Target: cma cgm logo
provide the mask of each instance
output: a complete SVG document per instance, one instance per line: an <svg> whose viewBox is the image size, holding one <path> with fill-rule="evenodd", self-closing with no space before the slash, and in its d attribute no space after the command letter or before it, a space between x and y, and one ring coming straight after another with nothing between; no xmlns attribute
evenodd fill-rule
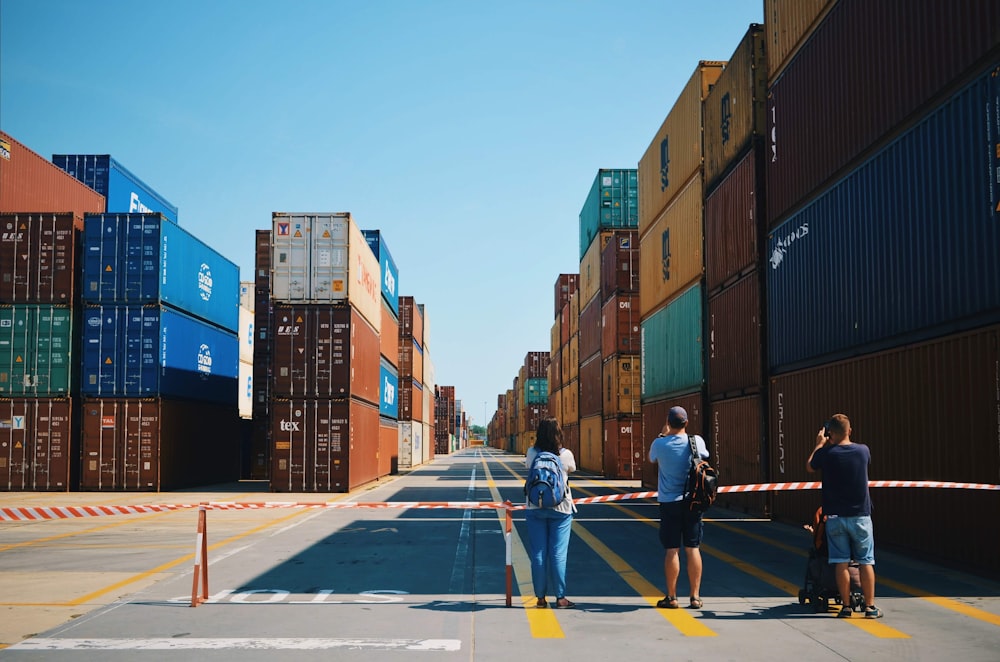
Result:
<svg viewBox="0 0 1000 662"><path fill-rule="evenodd" d="M395 287L396 281L387 264L385 269L384 284L386 290L391 296L395 296Z"/></svg>
<svg viewBox="0 0 1000 662"><path fill-rule="evenodd" d="M138 193L134 192L131 192L130 199L129 212L150 213L155 211L142 203L139 198Z"/></svg>
<svg viewBox="0 0 1000 662"><path fill-rule="evenodd" d="M660 165L661 191L665 191L669 185L669 136L665 136L661 142L660 147Z"/></svg>
<svg viewBox="0 0 1000 662"><path fill-rule="evenodd" d="M198 351L197 360L197 368L199 372L207 375L211 374L212 368L212 361L211 352L209 346L205 344L201 344Z"/></svg>
<svg viewBox="0 0 1000 662"><path fill-rule="evenodd" d="M384 377L383 400L386 404L391 405L395 402L396 387L391 383L388 377Z"/></svg>
<svg viewBox="0 0 1000 662"><path fill-rule="evenodd" d="M211 299L213 283L213 279L209 265L202 263L199 270L198 277L198 288L201 299L207 302Z"/></svg>
<svg viewBox="0 0 1000 662"><path fill-rule="evenodd" d="M299 423L292 421L287 421L282 419L279 424L280 431L285 432L296 432L300 431Z"/></svg>

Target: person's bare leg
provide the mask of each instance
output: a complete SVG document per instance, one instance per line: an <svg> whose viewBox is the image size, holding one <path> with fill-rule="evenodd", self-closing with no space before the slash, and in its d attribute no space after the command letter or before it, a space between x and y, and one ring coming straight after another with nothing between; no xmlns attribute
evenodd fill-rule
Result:
<svg viewBox="0 0 1000 662"><path fill-rule="evenodd" d="M873 565L859 565L859 569L860 581L865 602L865 606L872 606L876 603L874 602L875 586L875 574Z"/></svg>
<svg viewBox="0 0 1000 662"><path fill-rule="evenodd" d="M835 576L836 582L843 606L851 607L850 590L850 577L848 567L849 563L835 563Z"/></svg>
<svg viewBox="0 0 1000 662"><path fill-rule="evenodd" d="M696 548L687 547L686 552L687 571L690 587L690 597L700 599L700 587L702 575L702 560L700 548Z"/></svg>
<svg viewBox="0 0 1000 662"><path fill-rule="evenodd" d="M676 588L680 570L679 548L666 549L664 561L664 569L666 581L667 596L677 596Z"/></svg>

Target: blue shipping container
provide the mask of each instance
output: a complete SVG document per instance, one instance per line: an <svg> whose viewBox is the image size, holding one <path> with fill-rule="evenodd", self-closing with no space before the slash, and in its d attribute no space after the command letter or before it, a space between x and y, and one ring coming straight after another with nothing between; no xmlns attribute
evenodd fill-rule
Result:
<svg viewBox="0 0 1000 662"><path fill-rule="evenodd" d="M132 305L128 306L86 306L83 311L82 350L83 358L81 393L86 396L105 397L168 397L237 406L238 388L238 336L166 307Z"/></svg>
<svg viewBox="0 0 1000 662"><path fill-rule="evenodd" d="M230 331L237 331L239 321L239 267L176 224L164 222L160 214L101 214L85 216L83 239L83 269L82 300L86 303L164 303Z"/></svg>
<svg viewBox="0 0 1000 662"><path fill-rule="evenodd" d="M398 319L399 313L398 290L398 269L386 245L384 237L380 230L362 230L362 233L375 256L379 260L381 277L381 292L384 299L389 303L390 307Z"/></svg>
<svg viewBox="0 0 1000 662"><path fill-rule="evenodd" d="M772 370L781 372L911 343L1000 321L1000 216L997 212L997 155L994 145L1000 144L1000 80L991 71L931 112L925 118L848 175L773 232L769 238L767 279L769 360Z"/></svg>
<svg viewBox="0 0 1000 662"><path fill-rule="evenodd" d="M176 224L178 217L178 209L109 155L53 155L52 162L57 166L91 188L104 195L106 199L106 212L115 213L144 213L159 212Z"/></svg>
<svg viewBox="0 0 1000 662"><path fill-rule="evenodd" d="M380 415L394 419L398 419L398 373L388 362L382 359L380 365Z"/></svg>

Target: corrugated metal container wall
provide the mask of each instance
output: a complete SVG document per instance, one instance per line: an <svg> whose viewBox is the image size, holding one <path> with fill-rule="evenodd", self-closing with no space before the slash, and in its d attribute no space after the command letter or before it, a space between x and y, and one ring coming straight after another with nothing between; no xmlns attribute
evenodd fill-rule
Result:
<svg viewBox="0 0 1000 662"><path fill-rule="evenodd" d="M601 258L602 252L614 235L614 231L601 231L593 241L581 260L580 267L580 283L577 293L579 306L581 312L594 298L598 298L601 287Z"/></svg>
<svg viewBox="0 0 1000 662"><path fill-rule="evenodd" d="M674 393L690 392L702 387L704 379L703 359L702 288L700 284L692 287L671 303L641 323L641 370L642 380L641 397L643 402L653 401Z"/></svg>
<svg viewBox="0 0 1000 662"><path fill-rule="evenodd" d="M526 377L531 378L542 378L546 376L547 370L550 363L550 356L548 351L531 351L526 354L524 365L526 372Z"/></svg>
<svg viewBox="0 0 1000 662"><path fill-rule="evenodd" d="M644 318L678 293L703 277L704 271L703 238L703 192L702 179L700 175L692 179L642 237L640 241L640 315Z"/></svg>
<svg viewBox="0 0 1000 662"><path fill-rule="evenodd" d="M71 402L67 399L6 398L0 400L0 491L68 491L71 486L71 462L76 460L72 445Z"/></svg>
<svg viewBox="0 0 1000 662"><path fill-rule="evenodd" d="M554 312L556 317L559 317L563 309L568 302L572 294L577 290L579 282L579 274L560 274L555 284L555 295L554 299L555 307Z"/></svg>
<svg viewBox="0 0 1000 662"><path fill-rule="evenodd" d="M199 400L237 407L239 350L237 335L169 308L137 305L123 306L86 306L82 313L82 367L81 394L94 397L160 397Z"/></svg>
<svg viewBox="0 0 1000 662"><path fill-rule="evenodd" d="M612 296L603 306L601 311L602 323L601 356L607 358L615 354L630 355L639 355L641 347L641 338L639 312L639 294L620 294Z"/></svg>
<svg viewBox="0 0 1000 662"><path fill-rule="evenodd" d="M551 360L548 371L548 381L550 393L562 388L563 384L562 373L562 349L557 349L551 353Z"/></svg>
<svg viewBox="0 0 1000 662"><path fill-rule="evenodd" d="M380 353L391 365L398 368L400 360L399 355L399 324L398 320L389 307L387 303L383 299L379 339Z"/></svg>
<svg viewBox="0 0 1000 662"><path fill-rule="evenodd" d="M579 216L580 228L580 256L581 260L600 230L622 228L638 228L638 200L637 171L633 169L599 169Z"/></svg>
<svg viewBox="0 0 1000 662"><path fill-rule="evenodd" d="M179 488L235 481L240 476L239 449L239 420L235 408L203 402L126 398L85 399L82 406L82 464L80 489L86 491L165 491Z"/></svg>
<svg viewBox="0 0 1000 662"><path fill-rule="evenodd" d="M376 406L351 398L346 400L309 400L305 399L277 400L272 404L272 433L273 445L270 489L275 492L345 492L378 478L379 414Z"/></svg>
<svg viewBox="0 0 1000 662"><path fill-rule="evenodd" d="M250 281L240 280L239 305L248 309L252 314L255 310L255 292L254 281Z"/></svg>
<svg viewBox="0 0 1000 662"><path fill-rule="evenodd" d="M764 21L767 37L768 80L773 80L781 71L786 62L793 56L801 44L806 40L820 20L827 8L835 4L836 0L764 0Z"/></svg>
<svg viewBox="0 0 1000 662"><path fill-rule="evenodd" d="M572 325L578 327L578 319L571 325L570 318L572 307L569 302L563 307L559 317L560 323L560 343L563 347L568 343L571 334L570 329Z"/></svg>
<svg viewBox="0 0 1000 662"><path fill-rule="evenodd" d="M105 197L82 183L4 132L0 131L0 212L23 212L27 211L60 213L69 212L81 218L78 228L82 226L82 215L86 213L99 213L106 210Z"/></svg>
<svg viewBox="0 0 1000 662"><path fill-rule="evenodd" d="M658 490L658 484L657 465L649 461L649 449L653 440L663 429L666 422L669 409L674 406L681 406L687 411L689 419L687 429L691 434L698 434L704 437L707 444L712 444L705 430L707 423L707 413L704 408L704 398L701 392L674 396L665 400L643 403L642 408L643 449L642 486L647 489Z"/></svg>
<svg viewBox="0 0 1000 662"><path fill-rule="evenodd" d="M570 338L568 346L569 350L568 356L564 359L568 367L568 380L579 379L579 335L575 335Z"/></svg>
<svg viewBox="0 0 1000 662"><path fill-rule="evenodd" d="M603 420L599 414L595 416L582 417L579 424L580 434L580 453L577 457L577 465L579 469L602 475L604 470L603 461L604 431Z"/></svg>
<svg viewBox="0 0 1000 662"><path fill-rule="evenodd" d="M22 304L18 305L0 305L0 394L32 396L68 396L73 389L73 309L63 306Z"/></svg>
<svg viewBox="0 0 1000 662"><path fill-rule="evenodd" d="M281 302L351 304L380 332L381 304L380 265L350 213L292 214L274 212L272 216L272 299Z"/></svg>
<svg viewBox="0 0 1000 662"><path fill-rule="evenodd" d="M566 424L574 424L578 423L580 419L579 406L579 381L575 379L570 382L560 391L561 395L563 416L566 418L560 421Z"/></svg>
<svg viewBox="0 0 1000 662"><path fill-rule="evenodd" d="M0 275L0 303L36 303L71 304L74 299L77 228L82 225L83 217L70 213L0 213L0 264L2 268Z"/></svg>
<svg viewBox="0 0 1000 662"><path fill-rule="evenodd" d="M637 479L641 476L644 449L642 434L642 419L638 413L633 416L611 418L604 421L603 472L604 477L619 479Z"/></svg>
<svg viewBox="0 0 1000 662"><path fill-rule="evenodd" d="M378 475L380 477L398 473L399 465L398 440L398 421L384 418L380 418L379 424Z"/></svg>
<svg viewBox="0 0 1000 662"><path fill-rule="evenodd" d="M239 346L238 358L242 362L253 363L254 331L254 313L249 309L241 305L238 310L239 322L239 328L238 332Z"/></svg>
<svg viewBox="0 0 1000 662"><path fill-rule="evenodd" d="M404 377L410 377L419 381L423 381L423 362L421 349L414 338L408 338L404 336L400 341L399 347L399 372Z"/></svg>
<svg viewBox="0 0 1000 662"><path fill-rule="evenodd" d="M414 334L422 348L426 349L431 346L430 340L432 336L431 331L430 319L428 313L424 304L417 304L419 320L415 320L415 323L419 323L421 326L419 335Z"/></svg>
<svg viewBox="0 0 1000 662"><path fill-rule="evenodd" d="M380 416L393 419L399 419L399 400L400 382L397 370L381 358L379 370L380 377L379 388L379 402ZM419 382L415 383L419 388Z"/></svg>
<svg viewBox="0 0 1000 662"><path fill-rule="evenodd" d="M767 114L771 139L767 161L767 203L768 227L775 227L792 209L822 187L829 179L958 79L992 51L996 57L1000 27L1000 4L993 0L968 0L958 3L943 3L939 0L839 0L770 89Z"/></svg>
<svg viewBox="0 0 1000 662"><path fill-rule="evenodd" d="M548 393L549 389L547 379L543 377L534 377L526 379L523 383L525 403L530 405L535 404L545 404L548 400Z"/></svg>
<svg viewBox="0 0 1000 662"><path fill-rule="evenodd" d="M271 333L273 308L270 297L270 254L271 230L257 230L255 234L254 315L254 331L255 329L253 380L254 387L253 416L255 423L254 441L258 462L269 458L270 446L267 439L268 433L267 419L270 397ZM259 472L255 474L255 478L267 477L270 465L269 460L255 465Z"/></svg>
<svg viewBox="0 0 1000 662"><path fill-rule="evenodd" d="M550 389L547 401L547 405L551 415L557 419L561 424L566 420L564 414L562 403L561 387L558 389Z"/></svg>
<svg viewBox="0 0 1000 662"><path fill-rule="evenodd" d="M253 375L254 367L252 362L240 360L238 366L238 385L237 406L240 419L252 419L254 393L253 382Z"/></svg>
<svg viewBox="0 0 1000 662"><path fill-rule="evenodd" d="M581 363L586 362L590 357L600 354L602 343L602 305L599 297L594 297L584 308L581 312L580 321L580 339L579 350Z"/></svg>
<svg viewBox="0 0 1000 662"><path fill-rule="evenodd" d="M85 216L83 236L81 298L86 303L163 303L232 332L238 331L239 287L239 267L190 233L158 214L103 214Z"/></svg>
<svg viewBox="0 0 1000 662"><path fill-rule="evenodd" d="M760 395L746 397L710 402L710 430L704 435L711 455L710 462L719 472L721 484L729 486L768 483L767 444L763 422L765 403ZM751 493L720 493L717 503L721 507L763 517L770 516L770 492L755 492Z"/></svg>
<svg viewBox="0 0 1000 662"><path fill-rule="evenodd" d="M97 212L122 213L160 213L172 223L178 223L178 208L172 204L109 155L53 155L52 162L58 167L104 196L106 200L106 208Z"/></svg>
<svg viewBox="0 0 1000 662"><path fill-rule="evenodd" d="M422 462L426 463L434 459L435 453L435 445L434 441L435 435L435 426L431 423L424 421L421 426L422 450ZM430 398L424 400L430 400Z"/></svg>
<svg viewBox="0 0 1000 662"><path fill-rule="evenodd" d="M746 153L734 168L705 199L705 218L706 284L710 296L726 285L755 269L761 260L759 242L765 232L760 226L763 215L761 207L763 192L760 188L758 176L761 154L759 148L755 147Z"/></svg>
<svg viewBox="0 0 1000 662"><path fill-rule="evenodd" d="M708 300L708 321L709 329L707 385L709 396L729 398L762 391L764 376L761 350L763 341L759 272L754 271Z"/></svg>
<svg viewBox="0 0 1000 662"><path fill-rule="evenodd" d="M380 365L377 333L354 306L320 306L309 304L292 305L281 304L275 306L275 328L272 359L272 392L276 397L290 398L303 397L360 398L372 403L379 403L379 385Z"/></svg>
<svg viewBox="0 0 1000 662"><path fill-rule="evenodd" d="M562 343L560 338L561 334L560 316L556 316L553 324L550 328L550 337L549 341L550 351L550 355L552 355L552 363L556 363L555 354L561 347Z"/></svg>
<svg viewBox="0 0 1000 662"><path fill-rule="evenodd" d="M397 469L409 469L419 464L420 452L419 446L416 445L415 432L418 436L422 427L420 423L414 424L410 421L404 421L400 420L397 426Z"/></svg>
<svg viewBox="0 0 1000 662"><path fill-rule="evenodd" d="M412 378L405 377L400 380L400 388L399 415L402 420L422 420L422 415L424 395L421 382L413 380Z"/></svg>
<svg viewBox="0 0 1000 662"><path fill-rule="evenodd" d="M615 355L604 361L602 365L603 385L603 401L602 412L605 417L624 415L637 415L641 414L640 393L640 357Z"/></svg>
<svg viewBox="0 0 1000 662"><path fill-rule="evenodd" d="M580 428L578 420L561 426L563 431L563 446L573 452L575 460L579 467L580 457Z"/></svg>
<svg viewBox="0 0 1000 662"><path fill-rule="evenodd" d="M425 328L425 313L424 306L420 304L416 304L414 297L410 296L401 296L400 301L400 338L407 337L414 340L423 348L426 333Z"/></svg>
<svg viewBox="0 0 1000 662"><path fill-rule="evenodd" d="M752 23L704 101L704 177L706 188L710 190L731 164L757 140L762 139L765 131L766 61L764 26Z"/></svg>
<svg viewBox="0 0 1000 662"><path fill-rule="evenodd" d="M1000 480L1000 433L996 419L1000 404L1000 327L996 326L772 378L770 388L770 454L772 481L819 480L818 474L806 474L805 464L823 421L838 412L850 416L853 441L868 444L873 454L869 474L871 480L931 480L997 484ZM901 546L963 565L1000 571L1000 530L983 525L983 514L1000 512L1000 493L977 490L874 488L872 492L876 537L879 544ZM784 520L806 522L821 499L816 491L809 500L794 492L779 492L774 495L774 515ZM942 545L940 541L965 539L976 530L976 544Z"/></svg>
<svg viewBox="0 0 1000 662"><path fill-rule="evenodd" d="M634 231L617 231L602 251L601 256L600 279L600 301L603 303L616 294L633 294L639 292L639 246L638 233Z"/></svg>
<svg viewBox="0 0 1000 662"><path fill-rule="evenodd" d="M380 287L383 300L390 308L394 317L398 317L399 313L398 280L398 269L386 244L384 234L379 230L362 230L362 234L379 263L380 267Z"/></svg>
<svg viewBox="0 0 1000 662"><path fill-rule="evenodd" d="M596 354L588 360L581 364L579 380L580 392L579 409L581 418L594 415L600 415L602 411L603 395L602 372L602 363L600 355Z"/></svg>
<svg viewBox="0 0 1000 662"><path fill-rule="evenodd" d="M937 109L923 121L851 173L775 231L769 239L768 299L769 359L773 371L783 371L924 339L959 329L985 325L1000 320L1000 269L996 268L1000 247L1000 215L996 211L1000 188L993 182L993 170L987 165L1000 162L991 146L1000 143L1000 79L988 73Z"/></svg>
<svg viewBox="0 0 1000 662"><path fill-rule="evenodd" d="M722 72L726 63L701 61L680 94L640 160L638 168L639 192L639 236L643 236L663 210L694 174L700 172L703 158L702 135L702 102Z"/></svg>
<svg viewBox="0 0 1000 662"><path fill-rule="evenodd" d="M578 290L571 295L569 306L569 323L570 335L571 337L579 333L579 320L581 297L581 292Z"/></svg>

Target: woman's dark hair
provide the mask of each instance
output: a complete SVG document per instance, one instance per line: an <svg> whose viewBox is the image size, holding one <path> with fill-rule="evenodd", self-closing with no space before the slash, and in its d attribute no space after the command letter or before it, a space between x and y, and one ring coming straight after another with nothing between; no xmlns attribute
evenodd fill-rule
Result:
<svg viewBox="0 0 1000 662"><path fill-rule="evenodd" d="M536 441L534 445L535 449L540 452L546 451L557 453L562 445L562 439L563 433L556 417L547 417L540 420L537 429Z"/></svg>

